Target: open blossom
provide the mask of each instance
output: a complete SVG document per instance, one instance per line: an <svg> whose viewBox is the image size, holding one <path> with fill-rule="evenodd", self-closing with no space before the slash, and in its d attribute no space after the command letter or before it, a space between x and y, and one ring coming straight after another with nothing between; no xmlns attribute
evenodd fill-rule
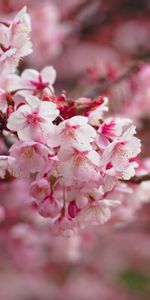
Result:
<svg viewBox="0 0 150 300"><path fill-rule="evenodd" d="M97 132L98 134L96 140L97 144L102 148L105 148L110 142L120 137L121 135L125 130L125 129L129 127L129 125L132 125L132 121L130 119L122 118L109 118L100 125Z"/></svg>
<svg viewBox="0 0 150 300"><path fill-rule="evenodd" d="M1 24L0 29L1 44L0 49L0 61L1 71L5 73L9 71L11 72L14 71L20 59L25 56L31 53L32 51L32 45L30 41L29 35L31 28L30 22L30 18L26 11L26 7L24 7L16 16L13 21L12 21L8 27L5 25Z"/></svg>
<svg viewBox="0 0 150 300"><path fill-rule="evenodd" d="M99 154L95 151L90 147L90 145L88 150L86 145L79 144L77 148L69 147L63 148L59 151L58 156L59 161L58 166L59 171L63 181L65 185L72 185L75 181L86 182L88 183L90 180L95 182L99 180L100 179L99 168L101 164L100 158Z"/></svg>
<svg viewBox="0 0 150 300"><path fill-rule="evenodd" d="M29 14L27 12L27 8L25 7L23 7L17 14L14 18L12 22L11 23L11 27L13 31L13 32L20 33L20 32L29 33L31 30L31 23Z"/></svg>
<svg viewBox="0 0 150 300"><path fill-rule="evenodd" d="M51 94L53 91L53 87L52 85L54 84L56 77L56 73L55 69L51 66L47 66L44 68L39 72L33 69L28 69L24 70L22 74L21 73L20 86L23 89L30 89L28 90L24 90L19 93L23 95L30 94L36 94L39 92L47 91L47 93Z"/></svg>
<svg viewBox="0 0 150 300"><path fill-rule="evenodd" d="M30 193L32 197L31 201L34 203L36 208L40 215L47 218L48 217L50 218L59 217L60 213L61 208L62 210L63 204L63 197L59 198L57 193L53 193L55 192L51 190L50 183L50 179L49 181L45 178L41 178L32 182L30 189Z"/></svg>
<svg viewBox="0 0 150 300"><path fill-rule="evenodd" d="M32 174L41 177L50 170L53 164L53 163L49 157L50 152L48 148L45 145L30 141L32 142L19 142L13 145L10 149L10 156L16 159L17 163L14 168L15 172L19 175L17 176L25 177L29 177L31 173Z"/></svg>
<svg viewBox="0 0 150 300"><path fill-rule="evenodd" d="M88 118L87 118L83 116L75 116L71 118L60 123L57 129L57 134L58 140L61 145L70 144L75 145L73 146L80 144L88 145L93 141L96 136L96 132L93 127L88 124Z"/></svg>
<svg viewBox="0 0 150 300"><path fill-rule="evenodd" d="M122 135L122 136L111 143L106 147L102 156L103 163L106 168L106 172L109 174L116 174L120 177L124 179L128 179L135 174L134 170L138 165L133 159L140 153L141 149L141 144L139 139L134 136L135 132L135 128L134 126L130 126Z"/></svg>
<svg viewBox="0 0 150 300"><path fill-rule="evenodd" d="M138 165L136 160L141 148L140 140L135 137L135 129L130 119L116 117L109 115L105 116L108 110L108 99L102 96L82 97L76 99L66 96L63 90L60 95L56 95L53 87L56 77L56 70L50 64L39 71L31 68L23 70L22 75L17 75L16 68L20 59L32 51L29 35L31 30L30 18L27 13L24 7L17 15L12 22L0 24L0 69L1 73L0 90L0 123L4 141L9 155L0 157L0 176L4 181L13 176L28 184L29 195L28 199L29 209L35 223L39 219L48 218L47 222L56 232L69 235L89 225L99 225L109 221L112 212L115 217L114 211L118 205L122 206L122 194L131 190L122 184L119 179L129 180L135 173L135 169ZM110 78L108 75L108 86L116 75L109 65L110 71ZM44 16L46 16L46 24L50 21L48 12L44 9ZM44 35L49 28L45 25L44 30L38 29L38 36L41 31ZM107 81L99 72L98 81L105 80L107 88ZM39 10L38 14L42 19L43 13ZM9 141L12 146L9 150ZM46 46L44 41L44 51ZM43 55L39 59L43 59Z"/></svg>
<svg viewBox="0 0 150 300"><path fill-rule="evenodd" d="M11 175L13 175L14 172L13 171L14 167L16 163L16 161L14 157L7 156L1 155L0 155L0 178L4 179L7 173Z"/></svg>
<svg viewBox="0 0 150 300"><path fill-rule="evenodd" d="M42 143L46 141L48 131L49 132L53 132L55 129L55 125L53 125L52 121L58 116L59 112L56 108L56 106L54 103L41 101L40 99L34 96L27 96L26 99L27 104L21 106L14 112L9 117L7 126L10 130L15 131L16 131L20 140L25 141L35 141L42 142Z"/></svg>
<svg viewBox="0 0 150 300"><path fill-rule="evenodd" d="M110 219L111 213L110 207L115 207L119 205L119 203L120 202L111 200L103 199L105 200L100 200L99 202L91 204L89 204L79 213L77 218L77 222L81 228L83 228L89 226L90 223L91 227L93 225L98 225L103 224Z"/></svg>
<svg viewBox="0 0 150 300"><path fill-rule="evenodd" d="M8 106L7 96L8 98L10 94L10 93L18 89L19 87L19 83L20 79L19 75L15 74L6 74L8 75L1 76L0 87L0 111L3 111L1 112L6 113Z"/></svg>

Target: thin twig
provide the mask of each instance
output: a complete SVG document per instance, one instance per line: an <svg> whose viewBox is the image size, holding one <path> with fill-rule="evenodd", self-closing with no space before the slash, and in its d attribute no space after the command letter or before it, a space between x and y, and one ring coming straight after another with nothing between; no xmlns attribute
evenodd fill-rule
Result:
<svg viewBox="0 0 150 300"><path fill-rule="evenodd" d="M150 173L148 173L146 174L137 176L137 175L128 180L123 180L123 182L131 183L138 184L139 184L146 181L150 181Z"/></svg>

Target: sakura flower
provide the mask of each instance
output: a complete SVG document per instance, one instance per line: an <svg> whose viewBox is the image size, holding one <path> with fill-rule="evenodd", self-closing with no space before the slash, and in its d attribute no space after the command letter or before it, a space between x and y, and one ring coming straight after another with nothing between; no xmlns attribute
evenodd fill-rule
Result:
<svg viewBox="0 0 150 300"><path fill-rule="evenodd" d="M20 88L20 76L16 74L3 74L2 76L1 74L0 87L0 110L4 113L6 113L8 106L8 102L10 102L6 99L10 98L8 99L12 98L14 101L14 92L18 89Z"/></svg>
<svg viewBox="0 0 150 300"><path fill-rule="evenodd" d="M40 99L34 96L27 96L26 99L27 104L21 106L14 112L10 115L7 126L9 130L16 131L20 140L25 141L36 141L40 142L45 143L47 137L47 133L50 132L54 132L55 128L55 125L53 125L52 121L58 116L59 112L56 108L56 104L49 102L40 101ZM49 143L50 145L50 140Z"/></svg>
<svg viewBox="0 0 150 300"><path fill-rule="evenodd" d="M35 198L35 199L42 200L48 196L49 194L50 196L50 183L44 178L42 178L38 180L32 182L30 189L30 192L31 196Z"/></svg>
<svg viewBox="0 0 150 300"><path fill-rule="evenodd" d="M53 92L53 88L52 86L55 81L56 76L56 72L54 68L51 66L47 66L40 71L42 72L39 72L33 69L27 69L24 71L23 72L21 76L20 85L21 88L30 89L29 91L21 91L20 94L23 95L30 94L33 92L31 91L32 89L34 94L38 92L45 91L49 92L50 94Z"/></svg>
<svg viewBox="0 0 150 300"><path fill-rule="evenodd" d="M20 59L25 56L31 53L32 51L32 45L29 38L29 33L31 29L29 16L26 11L26 7L24 7L17 15L12 22L11 22L9 27L5 26L6 25L1 25L0 32L1 41L0 52L0 61L1 71L5 73L9 71L11 72L14 71Z"/></svg>
<svg viewBox="0 0 150 300"><path fill-rule="evenodd" d="M49 149L45 146L42 144L34 142L30 141L32 142L19 142L13 145L10 149L10 155L14 158L15 158L17 162L15 166L15 170L18 176L24 177L28 177L31 175L38 175L38 178L43 176L43 174L48 172L51 168L53 163L52 162L49 158Z"/></svg>
<svg viewBox="0 0 150 300"><path fill-rule="evenodd" d="M38 204L38 211L40 215L44 217L48 217L53 218L60 214L60 212L62 208L62 202L57 201L53 196L52 194L50 195Z"/></svg>
<svg viewBox="0 0 150 300"><path fill-rule="evenodd" d="M14 18L12 22L11 23L11 28L13 32L18 33L29 33L31 30L31 23L29 13L28 15L27 10L26 6L22 8L17 14Z"/></svg>
<svg viewBox="0 0 150 300"><path fill-rule="evenodd" d="M95 151L89 146L89 148L87 151L87 146L80 144L79 143L78 148L69 147L61 149L58 154L59 164L58 162L58 167L60 174L65 185L72 185L75 181L84 182L94 181L94 182L100 179L100 175L98 171L99 168L101 163L99 154Z"/></svg>
<svg viewBox="0 0 150 300"><path fill-rule="evenodd" d="M119 138L126 128L128 128L132 123L133 122L129 119L123 118L109 118L100 125L98 131L98 135L96 139L96 141L99 146L99 147L104 148L110 143L110 141L114 140L117 138Z"/></svg>
<svg viewBox="0 0 150 300"><path fill-rule="evenodd" d="M88 118L81 116L76 116L60 123L57 129L57 136L60 144L62 145L67 143L74 145L74 147L77 143L86 145L85 144L89 145L94 139L96 136L96 132L93 127L88 124Z"/></svg>
<svg viewBox="0 0 150 300"><path fill-rule="evenodd" d="M19 88L19 83L20 77L18 75L14 74L8 74L4 76L1 76L0 87L0 110L4 113L6 113L8 106L8 98L12 97L11 93Z"/></svg>
<svg viewBox="0 0 150 300"><path fill-rule="evenodd" d="M13 173L13 169L16 162L15 158L14 157L6 156L2 156L1 154L0 159L0 178L4 179L7 174L7 173L11 175L15 175Z"/></svg>
<svg viewBox="0 0 150 300"><path fill-rule="evenodd" d="M89 224L92 225L98 225L103 224L109 220L111 216L111 212L110 207L116 207L119 203L120 202L116 201L104 199L104 200L99 201L99 203L95 203L87 205L78 215L77 217L77 221L80 227L83 228L89 226Z"/></svg>
<svg viewBox="0 0 150 300"><path fill-rule="evenodd" d="M134 169L139 165L134 161L131 160L134 158L140 153L141 149L141 144L139 139L133 136L135 133L135 128L134 126L130 126L122 135L121 137L111 143L106 147L102 156L102 159L103 163L107 169L106 172L111 175L116 173L120 177L125 179L129 179L135 174L135 170ZM110 164L110 167L108 167L108 164Z"/></svg>
<svg viewBox="0 0 150 300"><path fill-rule="evenodd" d="M76 229L75 225L72 221L71 218L69 218L65 216L61 217L59 217L56 221L53 226L53 230L52 230L54 234L59 234L60 236L60 234L66 237L70 237L69 238L74 235L74 233Z"/></svg>

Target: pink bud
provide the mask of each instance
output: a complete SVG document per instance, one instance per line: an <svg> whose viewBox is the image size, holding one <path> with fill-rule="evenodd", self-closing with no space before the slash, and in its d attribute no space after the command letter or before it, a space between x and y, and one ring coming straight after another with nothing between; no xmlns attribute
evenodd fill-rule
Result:
<svg viewBox="0 0 150 300"><path fill-rule="evenodd" d="M78 207L77 206L75 201L71 201L68 207L68 213L71 218L75 218L79 211Z"/></svg>

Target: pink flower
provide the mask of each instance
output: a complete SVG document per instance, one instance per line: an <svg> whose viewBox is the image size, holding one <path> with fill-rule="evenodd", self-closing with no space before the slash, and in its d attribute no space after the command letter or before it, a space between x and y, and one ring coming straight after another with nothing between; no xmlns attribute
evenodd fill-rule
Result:
<svg viewBox="0 0 150 300"><path fill-rule="evenodd" d="M78 147L74 148L69 146L60 150L58 154L59 163L58 164L58 169L63 181L65 185L71 185L75 183L77 181L84 183L88 183L90 181L94 182L99 180L100 176L99 172L98 171L101 163L99 154L95 151L89 146L89 148L87 151L87 145L85 146L79 143Z"/></svg>
<svg viewBox="0 0 150 300"><path fill-rule="evenodd" d="M55 69L51 66L47 66L40 71L42 72L39 72L33 69L27 69L22 73L20 83L21 88L28 88L33 90L33 92L34 93L44 91L42 90L49 92L50 94L53 92L53 88L52 85L54 84L56 77L56 73ZM21 91L20 94L24 95L32 93L32 91Z"/></svg>
<svg viewBox="0 0 150 300"><path fill-rule="evenodd" d="M0 110L4 113L8 112L7 111L8 105L7 96L9 96L11 92L12 92L18 89L19 87L19 83L20 77L18 75L14 74L6 74L8 75L1 76L0 85Z"/></svg>
<svg viewBox="0 0 150 300"><path fill-rule="evenodd" d="M106 147L102 156L102 160L103 164L106 168L106 173L108 174L115 175L115 174L124 179L129 179L135 174L135 170L134 170L138 165L133 159L140 153L141 149L141 144L139 139L133 136L135 133L135 128L134 126L130 126L122 135L122 136L111 143Z"/></svg>
<svg viewBox="0 0 150 300"><path fill-rule="evenodd" d="M132 122L130 119L122 118L109 118L109 119L105 121L99 126L98 133L96 140L97 144L102 148L105 148L109 143L117 138L119 138L125 129L126 128L133 123Z"/></svg>
<svg viewBox="0 0 150 300"><path fill-rule="evenodd" d="M14 175L14 174L13 170L16 163L16 161L14 157L6 156L2 156L1 154L0 159L0 178L4 179L7 173L12 174L10 175Z"/></svg>
<svg viewBox="0 0 150 300"><path fill-rule="evenodd" d="M75 229L76 229L75 225L69 217L64 216L59 218L58 218L54 224L53 227L53 233L56 234L62 235L66 237L70 237L69 238L74 235Z"/></svg>
<svg viewBox="0 0 150 300"><path fill-rule="evenodd" d="M77 222L80 228L84 228L84 227L103 224L109 220L111 216L111 212L110 207L115 207L119 205L121 203L118 201L104 199L91 204L89 204L78 214L77 218Z"/></svg>
<svg viewBox="0 0 150 300"><path fill-rule="evenodd" d="M14 168L14 170L17 174L18 176L25 177L29 177L30 175L34 175L40 177L41 177L51 169L53 162L49 158L50 151L49 150L45 145L30 141L32 142L19 142L13 145L10 149L10 155L14 158L15 158L17 162Z"/></svg>
<svg viewBox="0 0 150 300"><path fill-rule="evenodd" d="M60 215L60 214L62 207L62 203L58 201L54 198L52 194L50 195L38 204L38 211L40 215L46 218L48 217L53 218L59 215Z"/></svg>
<svg viewBox="0 0 150 300"><path fill-rule="evenodd" d="M35 199L42 200L48 196L48 194L49 196L51 191L50 187L50 183L44 178L42 178L38 180L32 182L30 189L30 192L31 196L35 198Z"/></svg>
<svg viewBox="0 0 150 300"><path fill-rule="evenodd" d="M55 127L52 122L57 116L58 116L59 112L56 108L56 106L54 103L41 101L40 99L34 96L27 96L26 99L27 104L21 106L13 113L9 117L7 126L8 128L9 129L13 131L17 131L19 139L23 141L36 141L40 142L45 143L47 136L48 132L54 132L55 128ZM50 145L50 140L49 143Z"/></svg>
<svg viewBox="0 0 150 300"><path fill-rule="evenodd" d="M96 138L96 132L94 128L88 124L88 118L81 116L75 116L61 123L60 123L57 129L57 137L59 142L58 143L62 146L66 144L71 144L75 146L77 144L83 144L88 146L92 141L93 143L95 136Z"/></svg>
<svg viewBox="0 0 150 300"><path fill-rule="evenodd" d="M2 71L6 72L10 71L14 71L20 59L25 56L31 53L32 51L32 45L30 41L29 34L31 29L30 22L30 18L28 14L26 12L26 7L24 7L16 16L12 22L11 22L9 27L5 26L6 25L1 25L0 32L1 41L0 52L0 62L2 69Z"/></svg>
<svg viewBox="0 0 150 300"><path fill-rule="evenodd" d="M12 33L29 33L31 30L31 23L29 14L27 12L27 8L25 5L17 14L14 18L13 21L12 21L10 26L12 31L14 32Z"/></svg>

